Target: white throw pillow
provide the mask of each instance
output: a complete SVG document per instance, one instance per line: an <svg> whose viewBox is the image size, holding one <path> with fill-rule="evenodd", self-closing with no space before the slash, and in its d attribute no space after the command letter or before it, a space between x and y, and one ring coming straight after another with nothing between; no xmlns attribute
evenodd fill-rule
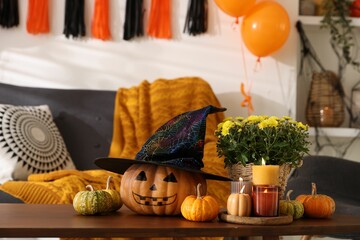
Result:
<svg viewBox="0 0 360 240"><path fill-rule="evenodd" d="M75 166L68 152L62 137L54 121L50 110L47 105L35 106L17 106L0 104L0 184L8 180L27 180L28 175L35 173L42 173L64 169L75 169Z"/></svg>

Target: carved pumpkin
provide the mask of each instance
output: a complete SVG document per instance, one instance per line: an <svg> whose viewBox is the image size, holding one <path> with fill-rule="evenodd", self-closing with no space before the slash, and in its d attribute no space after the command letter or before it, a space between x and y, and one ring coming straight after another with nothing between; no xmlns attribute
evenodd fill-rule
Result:
<svg viewBox="0 0 360 240"><path fill-rule="evenodd" d="M73 206L75 210L79 213L83 215L91 215L107 213L107 212L111 211L112 205L113 204L111 195L107 192L103 190L97 190L95 191L91 185L87 185L86 188L91 190L89 191L81 191L76 194L73 200Z"/></svg>
<svg viewBox="0 0 360 240"><path fill-rule="evenodd" d="M312 218L327 218L331 216L335 211L335 201L329 196L321 194L317 194L316 184L312 182L312 194L310 195L300 195L295 199L302 203L304 207L304 212L305 216Z"/></svg>
<svg viewBox="0 0 360 240"><path fill-rule="evenodd" d="M106 189L104 191L108 192L111 195L113 203L112 204L111 211L116 211L121 208L121 207L123 204L121 199L120 192L117 191L113 189L110 189L110 183L112 178L110 175L107 180Z"/></svg>
<svg viewBox="0 0 360 240"><path fill-rule="evenodd" d="M122 178L120 193L124 204L130 209L138 214L151 215L176 215L181 213L181 205L183 201L187 196L195 193L197 184L202 183L201 192L206 194L206 181L201 174L192 173L174 168L149 164L132 164L125 172Z"/></svg>
<svg viewBox="0 0 360 240"><path fill-rule="evenodd" d="M197 186L197 195L190 195L185 198L181 206L181 212L184 218L191 221L199 221L197 222L209 221L213 220L217 217L219 210L219 205L215 198L211 196L207 195L208 196L201 196L200 189L201 185L200 182Z"/></svg>

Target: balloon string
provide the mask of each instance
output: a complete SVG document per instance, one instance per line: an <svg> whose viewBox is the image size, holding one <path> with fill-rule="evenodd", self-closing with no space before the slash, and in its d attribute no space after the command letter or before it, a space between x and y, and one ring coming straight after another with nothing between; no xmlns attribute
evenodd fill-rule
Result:
<svg viewBox="0 0 360 240"><path fill-rule="evenodd" d="M255 64L254 68L254 72L258 72L261 68L262 67L260 57L258 57Z"/></svg>
<svg viewBox="0 0 360 240"><path fill-rule="evenodd" d="M245 84L243 83L241 83L241 92L244 97L244 99L241 103L242 108L243 107L247 107L248 111L248 115L252 115L251 114L254 110L252 103L252 99L250 95L251 90L252 86L252 81L249 82L248 77L247 69L244 52L243 44L242 43L240 44L241 48L241 53L242 57L244 74ZM245 91L245 90L245 85L246 83L247 91Z"/></svg>
<svg viewBox="0 0 360 240"><path fill-rule="evenodd" d="M232 29L235 31L236 30L238 25L239 25L239 18L235 18L235 20L231 25Z"/></svg>

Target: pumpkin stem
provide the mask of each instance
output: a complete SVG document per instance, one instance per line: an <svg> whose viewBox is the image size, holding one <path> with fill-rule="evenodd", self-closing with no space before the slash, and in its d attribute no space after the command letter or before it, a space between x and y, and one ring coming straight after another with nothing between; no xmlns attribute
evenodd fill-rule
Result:
<svg viewBox="0 0 360 240"><path fill-rule="evenodd" d="M113 176L108 176L107 182L106 185L106 190L109 190L110 188L110 184L112 177Z"/></svg>
<svg viewBox="0 0 360 240"><path fill-rule="evenodd" d="M86 188L87 189L91 190L89 191L94 191L94 189L92 185L87 185Z"/></svg>
<svg viewBox="0 0 360 240"><path fill-rule="evenodd" d="M286 195L286 200L289 201L290 201L290 195L293 191L294 190L289 190Z"/></svg>
<svg viewBox="0 0 360 240"><path fill-rule="evenodd" d="M200 199L202 198L200 191L201 184L200 182L197 186L197 198Z"/></svg>
<svg viewBox="0 0 360 240"><path fill-rule="evenodd" d="M313 196L317 194L317 190L316 185L315 183L312 183L312 194Z"/></svg>

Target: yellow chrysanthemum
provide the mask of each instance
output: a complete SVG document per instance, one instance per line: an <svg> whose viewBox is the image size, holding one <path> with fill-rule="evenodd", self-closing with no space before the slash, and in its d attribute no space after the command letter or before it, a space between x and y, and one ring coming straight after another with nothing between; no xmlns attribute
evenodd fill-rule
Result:
<svg viewBox="0 0 360 240"><path fill-rule="evenodd" d="M224 123L222 122L218 124L217 127L217 131L221 131L222 127Z"/></svg>
<svg viewBox="0 0 360 240"><path fill-rule="evenodd" d="M297 122L297 127L304 130L308 130L308 125L305 125L301 122Z"/></svg>
<svg viewBox="0 0 360 240"><path fill-rule="evenodd" d="M250 116L246 119L248 122L260 122L262 120L262 116L252 115Z"/></svg>
<svg viewBox="0 0 360 240"><path fill-rule="evenodd" d="M244 117L241 117L239 116L234 118L239 121L243 121L244 119Z"/></svg>
<svg viewBox="0 0 360 240"><path fill-rule="evenodd" d="M258 124L258 127L261 129L263 129L267 127L277 127L278 125L279 124L277 119L279 119L275 117L271 117L269 118L264 120Z"/></svg>
<svg viewBox="0 0 360 240"><path fill-rule="evenodd" d="M224 136L228 135L230 130L234 125L234 122L230 121L225 121L223 124L222 128L221 135Z"/></svg>
<svg viewBox="0 0 360 240"><path fill-rule="evenodd" d="M287 116L283 116L282 119L284 120L291 121L293 119L291 117Z"/></svg>

